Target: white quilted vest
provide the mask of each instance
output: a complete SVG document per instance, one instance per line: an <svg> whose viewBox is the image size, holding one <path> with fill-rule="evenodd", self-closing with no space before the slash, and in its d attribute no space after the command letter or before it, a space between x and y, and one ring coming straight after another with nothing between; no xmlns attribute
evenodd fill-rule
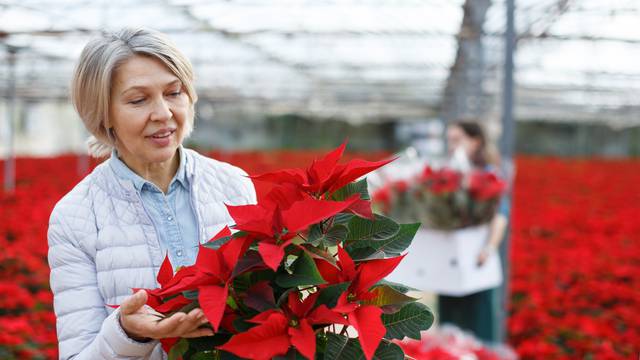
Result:
<svg viewBox="0 0 640 360"><path fill-rule="evenodd" d="M61 359L70 358L82 351L76 358L101 358L116 359L125 358L118 353L121 346L106 329L106 319L113 310L108 304L118 304L136 288L153 288L157 286L155 278L163 259L156 230L131 182L117 177L106 160L57 203L52 213L49 226L49 264L51 268L51 287L54 293L54 307L56 314ZM241 169L203 156L189 149L185 149L186 169L191 189L192 202L196 211L201 243L207 241L223 227L233 223L224 204L237 205L255 203L255 191L252 183ZM139 353L125 354L127 358L159 359L164 357L158 345L145 356L131 356Z"/></svg>

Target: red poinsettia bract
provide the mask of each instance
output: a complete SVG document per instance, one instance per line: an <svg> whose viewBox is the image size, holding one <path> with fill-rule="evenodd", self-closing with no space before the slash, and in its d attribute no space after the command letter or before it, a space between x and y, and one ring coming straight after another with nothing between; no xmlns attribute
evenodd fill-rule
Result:
<svg viewBox="0 0 640 360"><path fill-rule="evenodd" d="M445 168L434 170L427 165L420 177L420 180L427 183L430 190L436 194L440 194L454 192L461 186L462 178L463 178L462 173L451 169Z"/></svg>
<svg viewBox="0 0 640 360"><path fill-rule="evenodd" d="M475 198L479 200L485 200L494 199L500 196L504 191L506 187L506 183L495 174L493 172L483 171L475 171L471 173L469 180L469 193Z"/></svg>
<svg viewBox="0 0 640 360"><path fill-rule="evenodd" d="M318 223L341 212L359 200L358 194L344 201L334 201L318 200L305 193L300 192L292 186L275 186L260 204L255 205L227 206L228 211L236 223L235 228L253 234L258 240L258 250L265 264L275 271L278 267L285 253L285 249L298 232L305 230L313 224Z"/></svg>
<svg viewBox="0 0 640 360"><path fill-rule="evenodd" d="M174 299L184 297L180 293L184 291L198 289L198 300L203 311L213 328L217 331L223 315L228 295L229 284L233 277L233 271L238 261L250 245L251 239L247 237L232 238L217 249L212 249L201 245L194 265L180 269L171 279L167 280L170 267L164 264L160 272L162 276L161 288L147 291L152 297L167 297L178 294L166 303L153 308L159 311L163 311L162 306L171 303ZM230 229L226 227L209 242L214 242L231 235ZM186 305L180 300L181 306Z"/></svg>
<svg viewBox="0 0 640 360"><path fill-rule="evenodd" d="M386 329L381 319L382 310L378 306L362 304L360 302L372 300L375 294L369 290L371 287L393 271L405 256L400 256L392 258L361 261L357 265L342 247L338 245L338 255L337 268L325 261L317 261L318 268L324 279L331 284L350 282L349 288L339 297L337 304L332 310L342 313L347 315L348 323L358 331L360 343L366 358L371 359L382 338L386 334Z"/></svg>
<svg viewBox="0 0 640 360"><path fill-rule="evenodd" d="M263 360L270 359L278 355L285 355L291 346L295 347L302 355L309 359L314 359L316 350L316 336L312 325L347 324L346 320L339 314L329 309L324 305L313 308L319 293L315 293L301 301L298 292L289 292L287 304L280 309L273 309L262 312L249 321L258 325L243 333L235 335L226 343L219 348L244 358Z"/></svg>
<svg viewBox="0 0 640 360"><path fill-rule="evenodd" d="M289 183L299 187L304 191L316 196L320 196L327 192L331 193L339 189L360 177L394 160L395 159L391 159L373 162L360 159L355 159L350 161L346 164L338 164L339 159L342 157L347 143L343 143L337 148L320 159L314 161L308 169L293 168L252 176L253 179L257 180L270 182L278 184Z"/></svg>

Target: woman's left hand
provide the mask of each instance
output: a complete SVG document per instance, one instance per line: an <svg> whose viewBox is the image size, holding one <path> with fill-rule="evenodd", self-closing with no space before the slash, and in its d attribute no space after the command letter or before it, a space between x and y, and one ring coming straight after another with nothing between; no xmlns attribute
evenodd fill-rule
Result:
<svg viewBox="0 0 640 360"><path fill-rule="evenodd" d="M480 267L484 265L484 264L489 258L496 250L495 248L489 245L486 245L480 252L477 259L477 266Z"/></svg>
<svg viewBox="0 0 640 360"><path fill-rule="evenodd" d="M201 326L207 323L208 321L202 309L197 308L192 310L188 313L178 312L159 321L158 320L162 315L146 305L148 295L145 290L140 290L125 299L120 306L120 324L122 328L129 337L138 341L147 341L150 339L159 339L175 337L182 337L186 338L208 336L212 336L214 333L212 329Z"/></svg>

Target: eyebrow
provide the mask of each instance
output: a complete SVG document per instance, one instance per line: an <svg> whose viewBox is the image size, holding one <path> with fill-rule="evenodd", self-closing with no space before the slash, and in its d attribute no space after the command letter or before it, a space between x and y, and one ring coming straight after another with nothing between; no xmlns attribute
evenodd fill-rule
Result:
<svg viewBox="0 0 640 360"><path fill-rule="evenodd" d="M124 94L133 90L143 90L149 87L150 86L139 85L137 86L133 86L126 89L121 92L121 95L125 95ZM181 80L180 79L176 79L172 81L165 84L164 87L168 87L173 85L177 83L181 84Z"/></svg>

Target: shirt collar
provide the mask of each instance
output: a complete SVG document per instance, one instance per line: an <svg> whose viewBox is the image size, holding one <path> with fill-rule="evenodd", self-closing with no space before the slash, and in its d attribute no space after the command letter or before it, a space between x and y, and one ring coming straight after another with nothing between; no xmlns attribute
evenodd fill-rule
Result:
<svg viewBox="0 0 640 360"><path fill-rule="evenodd" d="M180 159L179 167L176 173L172 182L176 181L181 184L184 188L188 188L188 183L186 171L186 159L185 152L182 146L183 145L179 145L178 150L178 152Z"/></svg>
<svg viewBox="0 0 640 360"><path fill-rule="evenodd" d="M117 150L113 148L109 161L109 165L116 174L118 176L123 179L130 180L138 192L142 191L142 190L145 185L150 188L155 188L156 186L147 180L138 175L125 164L118 156ZM175 186L174 183L181 184L186 190L188 187L188 182L186 174L185 157L185 152L181 144L178 148L178 153L180 158L179 167L170 184L169 189L170 190Z"/></svg>

